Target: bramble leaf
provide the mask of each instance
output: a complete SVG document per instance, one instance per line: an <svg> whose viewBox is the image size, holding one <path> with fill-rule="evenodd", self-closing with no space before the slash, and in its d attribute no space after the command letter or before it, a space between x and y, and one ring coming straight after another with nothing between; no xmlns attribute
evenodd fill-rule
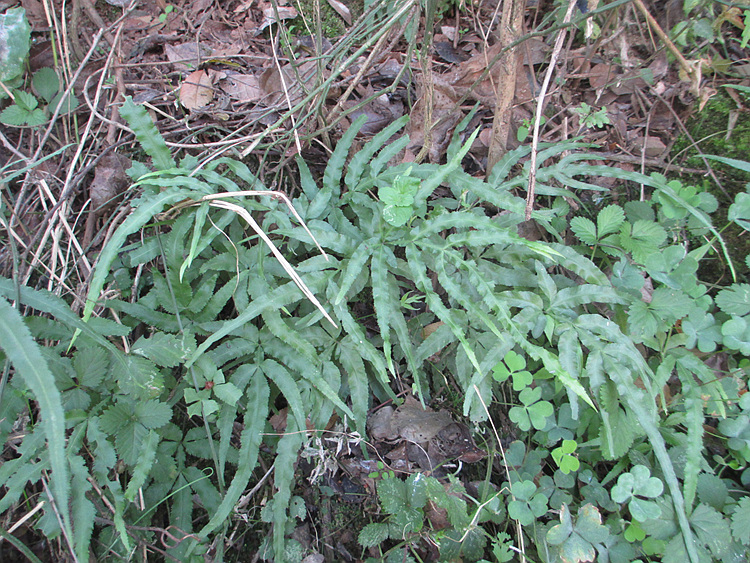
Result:
<svg viewBox="0 0 750 563"><path fill-rule="evenodd" d="M734 284L728 288L721 290L716 296L715 300L717 305L723 311L731 315L743 316L750 313L750 284Z"/></svg>

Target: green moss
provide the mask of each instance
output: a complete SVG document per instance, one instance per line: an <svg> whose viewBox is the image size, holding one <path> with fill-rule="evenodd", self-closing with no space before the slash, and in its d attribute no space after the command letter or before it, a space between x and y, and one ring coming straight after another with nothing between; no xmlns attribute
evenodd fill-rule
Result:
<svg viewBox="0 0 750 563"><path fill-rule="evenodd" d="M687 122L686 127L703 153L707 155L716 155L746 161L750 161L750 116L741 112L730 136L726 138L731 113L737 110L737 104L724 92L720 92L709 100L704 109ZM722 184L724 191L706 174L685 175L681 179L683 183L701 187L712 194L719 200L719 209L713 216L714 225L720 229L727 224L727 211L738 192L744 192L750 180L750 174L715 161L710 161L712 169ZM750 252L750 238L744 235L744 230L733 224L721 233L728 247L739 277L747 277L750 273L745 264L745 258ZM672 153L687 167L704 169L705 165L696 150L685 135L681 135L674 144ZM708 282L728 282L729 271L719 253L705 260L699 275Z"/></svg>
<svg viewBox="0 0 750 563"><path fill-rule="evenodd" d="M315 22L316 6L316 0L298 0L293 4L298 12L299 16L288 23L289 32L294 36L301 36L315 34L316 28ZM346 24L342 18L330 5L326 0L319 0L322 33L324 37L330 40L342 36L346 31ZM353 0L344 2L350 12L354 22L364 11L364 0Z"/></svg>

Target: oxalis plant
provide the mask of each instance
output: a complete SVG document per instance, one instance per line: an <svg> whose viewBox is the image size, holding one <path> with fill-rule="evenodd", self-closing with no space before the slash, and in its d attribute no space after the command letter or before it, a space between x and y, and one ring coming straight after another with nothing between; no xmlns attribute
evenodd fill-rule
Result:
<svg viewBox="0 0 750 563"><path fill-rule="evenodd" d="M294 492L298 452L337 416L349 424L352 439L364 438L369 401L393 399L407 385L425 404L445 382L459 392L459 412L485 432L488 451L499 452L473 498L454 477L447 488L431 475L400 480L387 470L375 481L383 518L362 529L363 555L411 561L428 542L444 560L509 560L520 551L541 561L735 561L748 555L750 404L746 393L750 286L738 282L717 291L697 280L698 263L710 252L726 253L711 220L712 198L676 181L587 164L586 147L570 142L541 148L537 191L546 205L532 215L545 237L533 241L518 234L526 203L514 191L525 187L527 147L509 152L485 182L467 175L460 165L477 133L464 135L469 117L458 127L444 164L388 164L410 141L398 135L406 118L393 122L345 162L362 120L344 133L319 180L298 157L300 189L291 199L264 186L243 162L228 158L175 160L144 109L128 101L121 111L152 163L133 165L132 212L100 253L81 318L60 298L1 279L0 344L14 373L2 390L3 439L36 399L37 407L14 457L0 466L0 513L33 498L45 502L34 525L50 538L58 537L78 559L147 558L143 545L182 561L225 558L225 540L237 526L272 532L268 540L256 538L265 559L301 561L305 547L287 536L291 523L305 514ZM595 176L613 176L650 187L652 200L609 206L572 219L569 205ZM728 216L746 229L750 224L750 194L739 194ZM491 429L504 412L517 428L517 439L506 447ZM274 476L261 514L261 442L269 455L264 466ZM446 529L427 516L428 505L447 512ZM268 420L284 406L287 426L278 433ZM706 451L707 426L721 445ZM24 318L6 299L24 305Z"/></svg>

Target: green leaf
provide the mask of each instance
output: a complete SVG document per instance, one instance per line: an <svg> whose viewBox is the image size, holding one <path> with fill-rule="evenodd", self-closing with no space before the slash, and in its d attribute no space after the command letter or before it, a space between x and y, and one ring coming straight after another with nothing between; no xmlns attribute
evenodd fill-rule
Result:
<svg viewBox="0 0 750 563"><path fill-rule="evenodd" d="M351 145L356 135L367 120L367 115L362 115L354 121L341 138L336 144L334 151L329 158L323 177L323 187L329 189L337 196L340 194L343 169Z"/></svg>
<svg viewBox="0 0 750 563"><path fill-rule="evenodd" d="M716 296L715 301L721 310L731 315L743 316L750 313L750 284L732 284L729 288L721 290Z"/></svg>
<svg viewBox="0 0 750 563"><path fill-rule="evenodd" d="M414 211L412 207L403 207L391 205L386 205L383 209L383 217L386 222L396 227L400 227L405 225L410 220L413 215Z"/></svg>
<svg viewBox="0 0 750 563"><path fill-rule="evenodd" d="M120 114L128 123L130 127L134 132L138 141L141 145L143 149L152 159L153 163L157 170L167 170L176 167L176 163L172 157L170 151L147 111L143 106L135 104L130 96L127 96L124 103L120 109Z"/></svg>
<svg viewBox="0 0 750 563"><path fill-rule="evenodd" d="M741 226L746 230L750 230L750 193L738 193L733 204L729 206L728 215L728 219L736 223Z"/></svg>
<svg viewBox="0 0 750 563"><path fill-rule="evenodd" d="M596 244L598 240L596 233L596 226L593 221L584 217L574 217L570 221L570 228L583 244Z"/></svg>
<svg viewBox="0 0 750 563"><path fill-rule="evenodd" d="M278 444L274 475L274 485L276 490L273 499L273 545L275 553L283 553L285 544L285 525L288 520L287 509L291 495L292 488L295 484L295 466L300 448L304 442L305 434L302 430L306 427L297 427L293 418L288 418L287 433L283 435Z"/></svg>
<svg viewBox="0 0 750 563"><path fill-rule="evenodd" d="M17 105L14 104L4 109L0 114L0 123L10 126L22 126L26 124L30 114L28 111L23 109Z"/></svg>
<svg viewBox="0 0 750 563"><path fill-rule="evenodd" d="M30 49L31 28L26 18L25 10L21 8L11 8L0 14L0 81L7 84L23 75L26 58Z"/></svg>
<svg viewBox="0 0 750 563"><path fill-rule="evenodd" d="M395 478L387 478L380 481L377 486L377 493L383 510L390 514L395 514L404 509L407 505L407 493L405 483Z"/></svg>
<svg viewBox="0 0 750 563"><path fill-rule="evenodd" d="M367 548L374 547L379 545L388 539L389 535L389 523L370 523L361 530L358 537L358 541L362 547Z"/></svg>
<svg viewBox="0 0 750 563"><path fill-rule="evenodd" d="M32 86L36 93L48 103L52 100L55 95L60 89L59 79L55 71L51 68L47 67L43 67L33 74Z"/></svg>
<svg viewBox="0 0 750 563"><path fill-rule="evenodd" d="M708 547L715 558L721 558L727 551L732 541L732 536L730 532L730 522L714 509L704 504L699 504L690 516L690 522L695 531L699 541Z"/></svg>
<svg viewBox="0 0 750 563"><path fill-rule="evenodd" d="M731 349L740 351L744 356L750 356L750 326L745 317L733 317L722 324L721 330L723 337L723 341L724 345Z"/></svg>
<svg viewBox="0 0 750 563"><path fill-rule="evenodd" d="M608 234L615 233L619 231L622 224L625 220L625 214L623 209L617 205L609 205L601 210L597 216L597 234L600 239Z"/></svg>
<svg viewBox="0 0 750 563"><path fill-rule="evenodd" d="M71 503L72 520L74 525L74 542L76 554L80 561L85 561L89 556L90 543L96 516L96 509L89 497L89 492L93 488L89 480L89 474L84 459L77 455L70 455L70 464L72 480L71 486L76 492L75 496Z"/></svg>
<svg viewBox="0 0 750 563"><path fill-rule="evenodd" d="M209 521L200 531L198 535L204 541L209 534L225 523L234 509L239 498L243 494L257 463L259 449L263 436L263 430L268 414L270 389L264 377L254 377L247 389L248 404L244 419L244 429L240 437L240 449L238 460L237 471L220 505L212 515Z"/></svg>
<svg viewBox="0 0 750 563"><path fill-rule="evenodd" d="M750 497L744 496L738 503L736 508L732 515L732 520L731 527L734 538L746 546L750 546L750 527L747 522L750 522Z"/></svg>
<svg viewBox="0 0 750 563"><path fill-rule="evenodd" d="M243 394L241 390L231 383L221 383L223 384L214 385L213 391L217 398L229 405L237 405Z"/></svg>
<svg viewBox="0 0 750 563"><path fill-rule="evenodd" d="M88 346L79 348L76 352L73 359L73 363L79 383L84 386L91 388L95 388L99 385L106 375L110 364L107 351L99 347Z"/></svg>
<svg viewBox="0 0 750 563"><path fill-rule="evenodd" d="M146 482L156 457L156 451L159 441L159 435L151 429L143 442L137 463L134 469L129 483L125 493L125 499L132 503L138 491Z"/></svg>
<svg viewBox="0 0 750 563"><path fill-rule="evenodd" d="M134 410L134 414L136 419L147 428L152 429L156 429L162 427L170 421L172 416L172 409L168 404L155 400L143 401L137 403Z"/></svg>
<svg viewBox="0 0 750 563"><path fill-rule="evenodd" d="M185 361L189 354L194 353L194 343L186 342L184 337L180 337L162 332L156 332L150 338L144 337L139 338L132 346L131 352L145 357L151 360L158 365L164 367L174 367Z"/></svg>
<svg viewBox="0 0 750 563"><path fill-rule="evenodd" d="M3 320L0 324L0 345L18 374L33 394L38 404L47 441L48 452L52 474L52 490L56 504L61 507L67 507L69 502L70 484L68 467L65 455L65 420L60 392L56 386L54 377L50 371L39 347L32 338L19 313L4 300L0 298L0 316ZM67 534L72 535L69 513L66 509L61 511Z"/></svg>

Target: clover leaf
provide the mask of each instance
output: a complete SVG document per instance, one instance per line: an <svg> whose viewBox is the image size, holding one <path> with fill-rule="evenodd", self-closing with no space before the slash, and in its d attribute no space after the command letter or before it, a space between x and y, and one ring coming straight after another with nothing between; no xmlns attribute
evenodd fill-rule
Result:
<svg viewBox="0 0 750 563"><path fill-rule="evenodd" d="M554 526L547 532L546 541L552 545L559 545L561 550L560 556L563 561L596 561L596 546L604 543L609 538L609 529L602 524L601 515L596 507L588 503L578 510L578 517L574 523L567 505L562 506L560 512L560 519L561 523Z"/></svg>
<svg viewBox="0 0 750 563"><path fill-rule="evenodd" d="M537 487L533 481L527 480L513 483L511 490L515 498L508 505L508 513L510 517L518 521L521 525L526 526L530 525L534 520L546 514L547 510L547 497L540 492L537 492Z"/></svg>
<svg viewBox="0 0 750 563"><path fill-rule="evenodd" d="M580 463L577 457L573 455L577 447L577 442L574 440L563 440L562 445L552 450L551 455L564 474L577 471L580 467Z"/></svg>
<svg viewBox="0 0 750 563"><path fill-rule="evenodd" d="M525 370L526 366L526 361L522 356L511 350L504 357L503 362L497 364L493 369L492 377L499 382L503 382L512 376L513 380L513 387L514 391L519 391L529 386L533 382L533 377L530 372Z"/></svg>
<svg viewBox="0 0 750 563"><path fill-rule="evenodd" d="M716 324L714 316L699 309L694 309L682 323L682 329L687 338L684 346L689 349L698 348L701 352L706 353L713 352L716 348L717 344L722 338L720 327Z"/></svg>
<svg viewBox="0 0 750 563"><path fill-rule="evenodd" d="M547 401L541 400L541 387L532 388L526 387L519 393L519 399L523 404L523 406L515 406L510 409L509 414L510 419L517 424L522 431L528 431L532 426L538 430L544 429L547 423L547 418L553 414L554 410L552 404Z"/></svg>
<svg viewBox="0 0 750 563"><path fill-rule="evenodd" d="M630 513L635 520L642 522L659 517L662 509L654 502L640 497L653 498L659 497L663 491L663 483L659 478L650 476L650 470L644 465L635 465L630 472L620 475L616 484L611 491L612 500L620 504L629 503Z"/></svg>

